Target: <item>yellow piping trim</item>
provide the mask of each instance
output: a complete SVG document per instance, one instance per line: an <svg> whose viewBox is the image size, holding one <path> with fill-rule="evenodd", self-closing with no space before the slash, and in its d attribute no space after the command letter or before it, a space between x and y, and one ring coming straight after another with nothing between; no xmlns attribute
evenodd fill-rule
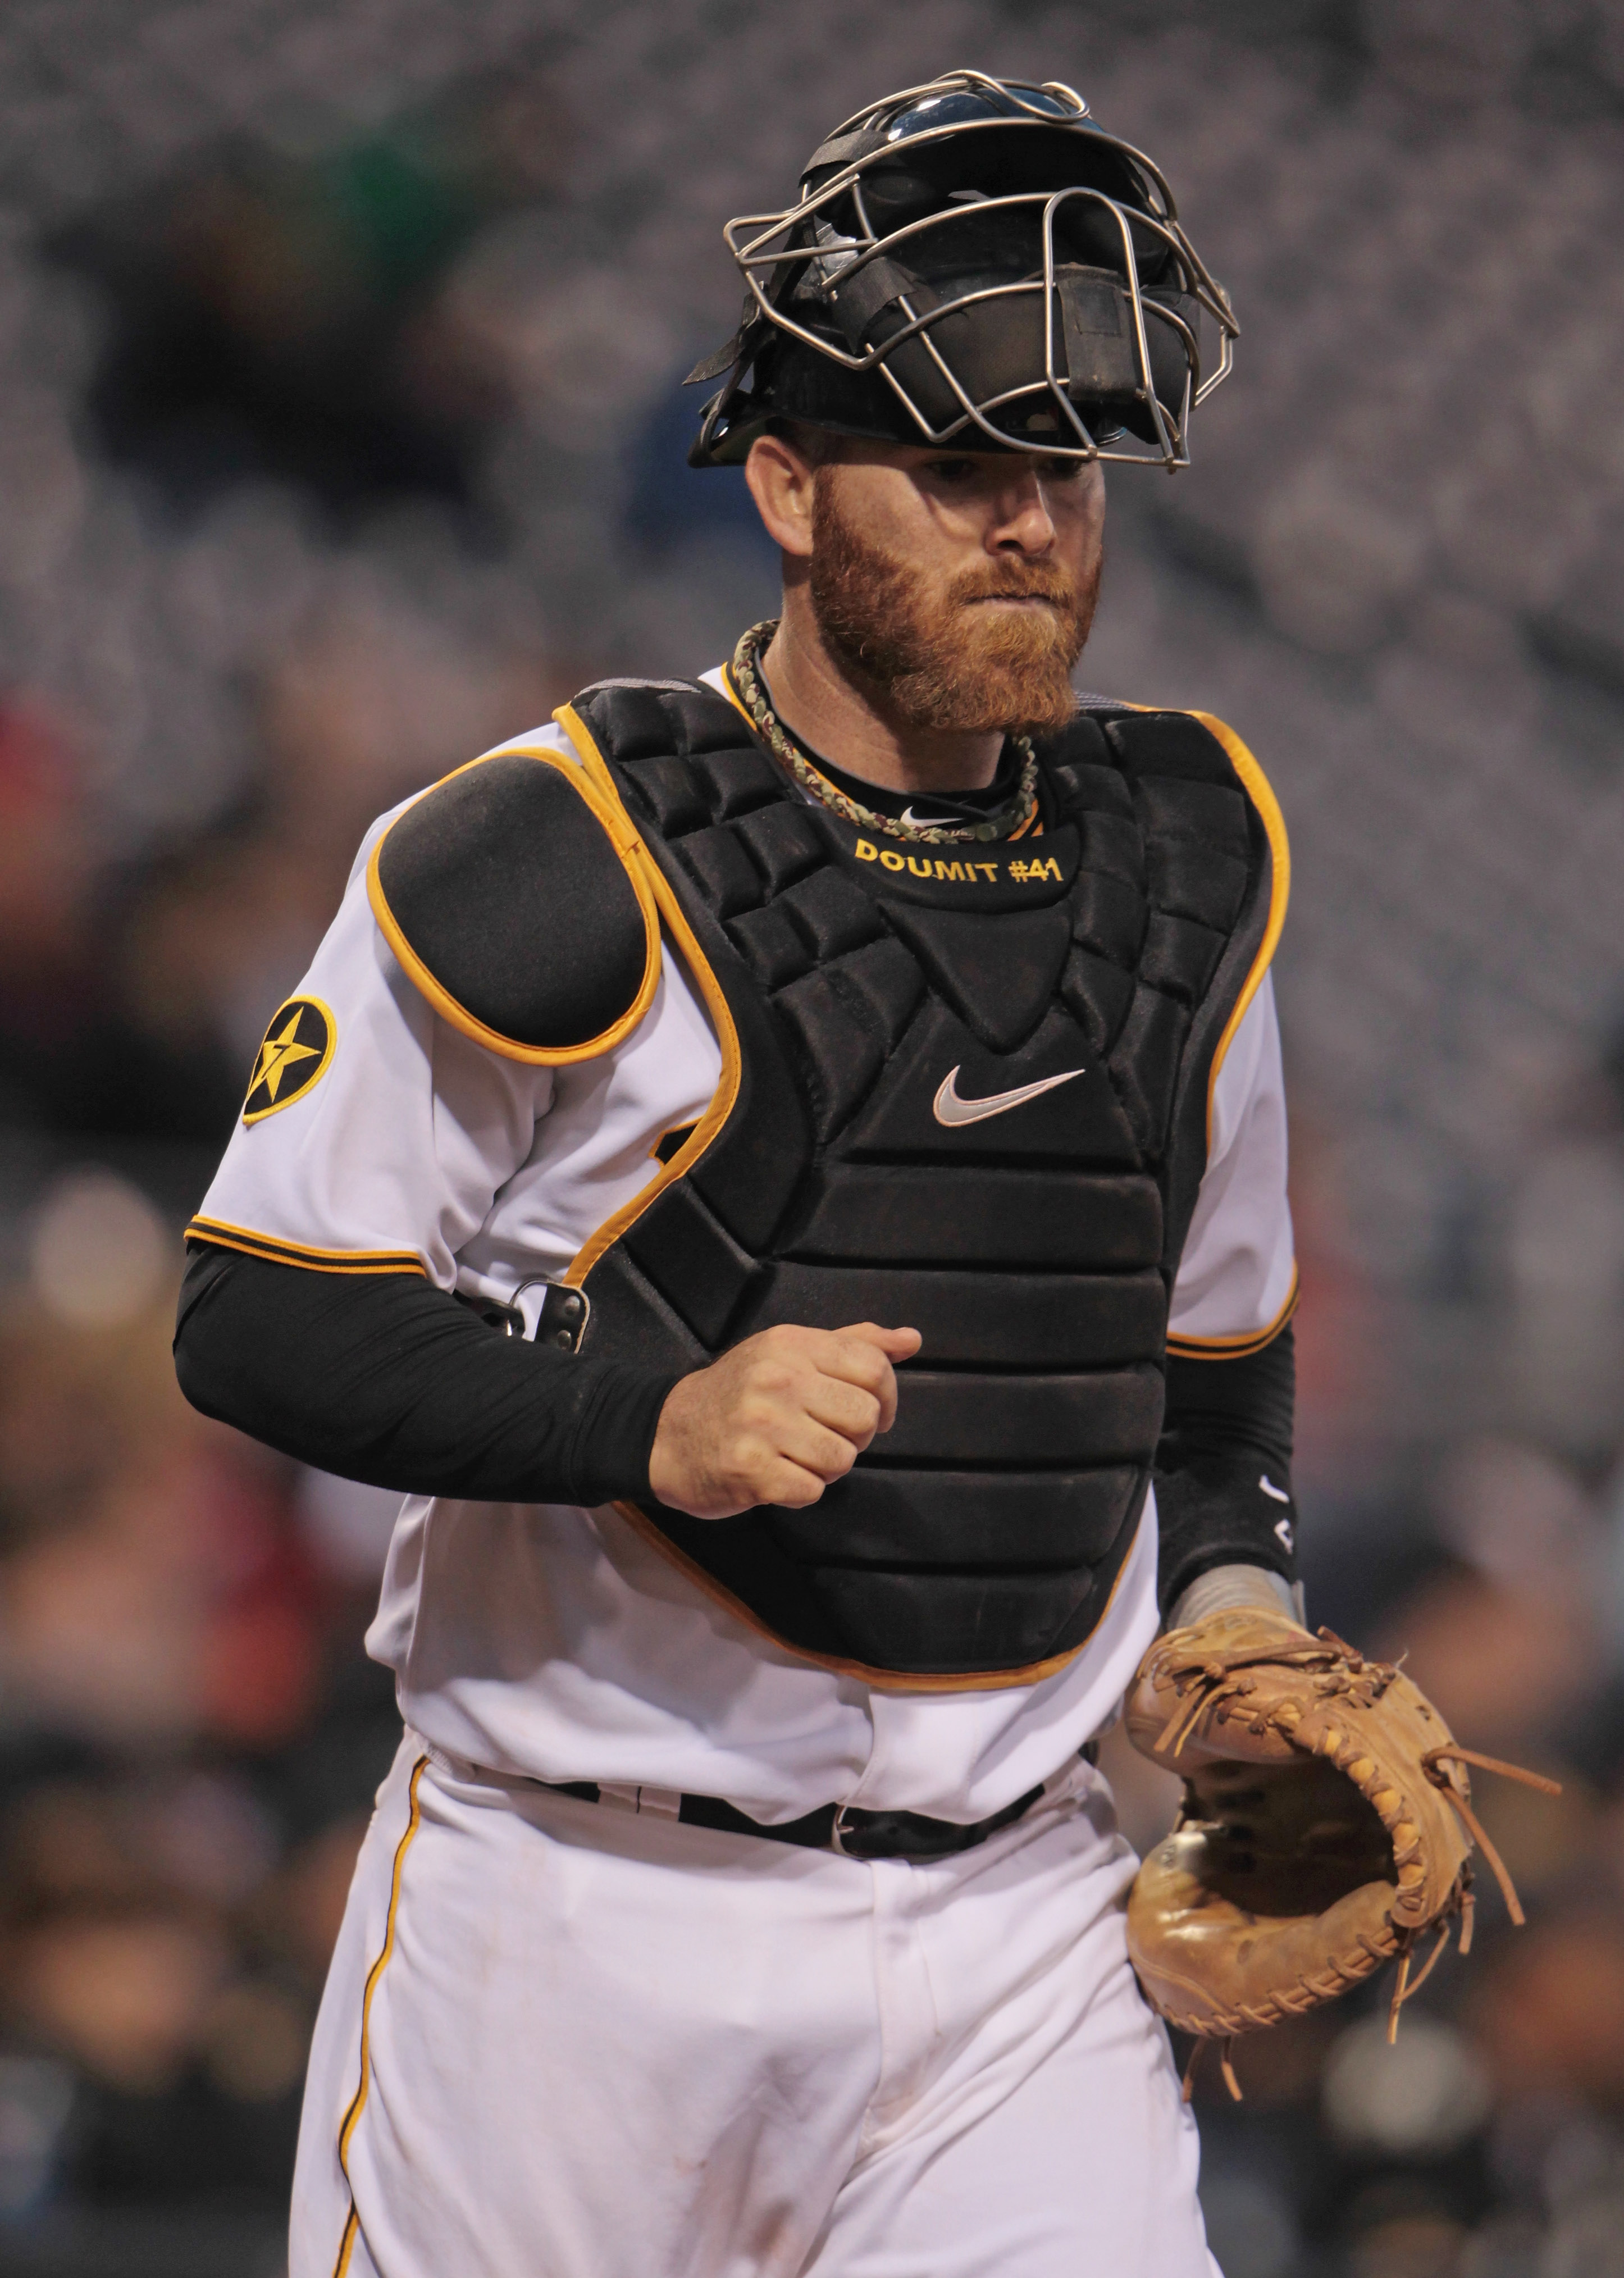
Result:
<svg viewBox="0 0 1624 2278"><path fill-rule="evenodd" d="M865 1682L874 1691L900 1693L936 1693L1008 1689L1037 1684L1066 1666L1086 1647L1109 1610L1132 1554L1132 1544L1118 1570L1111 1591L1088 1638L1066 1651L1018 1669L1004 1671L928 1675L903 1674L836 1656L822 1655L789 1643L671 1540L634 1502L616 1502L613 1507L648 1544L675 1565L693 1584L743 1624L797 1660Z"/></svg>
<svg viewBox="0 0 1624 2278"><path fill-rule="evenodd" d="M248 1128L298 1103L314 1089L332 1062L337 1042L337 1022L330 1006L316 997L300 995L284 1001L267 1026L267 1041L277 1020L293 1005L314 1007L322 1015L326 1026L326 1042L316 1071L306 1075L286 1096L250 1114L247 1110L246 1100L257 1089L261 1079L256 1074L249 1085L240 1120Z"/></svg>
<svg viewBox="0 0 1624 2278"><path fill-rule="evenodd" d="M344 1273L415 1273L426 1275L428 1270L415 1252L356 1251L321 1249L284 1242L278 1237L196 1216L186 1227L182 1240L195 1240L312 1270Z"/></svg>
<svg viewBox="0 0 1624 2278"><path fill-rule="evenodd" d="M315 1273L429 1273L416 1250L320 1250L301 1242L282 1242L279 1235L263 1235L251 1226L230 1226L220 1219L190 1219L181 1242L206 1242L220 1250L240 1250L248 1257L271 1257L278 1265L307 1267Z"/></svg>
<svg viewBox="0 0 1624 2278"><path fill-rule="evenodd" d="M461 1033L503 1057L530 1066L561 1066L599 1057L614 1048L639 1023L652 1002L660 975L660 930L658 913L644 875L630 857L640 845L620 804L606 796L599 770L588 770L587 780L561 753L534 746L511 746L483 756L442 779L442 784L494 758L522 755L557 768L599 821L627 871L643 917L645 935L645 970L637 995L626 1011L601 1034L579 1044L554 1048L523 1045L490 1028L460 1005L423 963L401 930L387 902L379 875L380 856L389 834L385 832L371 851L367 874L369 900L384 937L418 990L442 1018Z"/></svg>
<svg viewBox="0 0 1624 2278"><path fill-rule="evenodd" d="M1269 968L1284 927L1290 891L1291 858L1284 817L1269 784L1254 755L1233 730L1214 715L1198 710L1191 715L1201 722L1222 745L1262 819L1272 856L1270 908L1264 936L1249 974L1218 1042L1209 1074L1207 1112L1208 1143L1210 1149L1214 1097L1217 1076L1240 1023Z"/></svg>
<svg viewBox="0 0 1624 2278"><path fill-rule="evenodd" d="M1170 1334L1167 1340L1167 1352L1182 1357L1216 1361L1246 1357L1265 1349L1284 1331L1297 1310L1300 1292L1298 1268L1293 1265L1291 1286L1284 1304L1270 1322L1262 1329L1208 1338L1188 1338Z"/></svg>
<svg viewBox="0 0 1624 2278"><path fill-rule="evenodd" d="M382 1275L416 1273L427 1278L425 1269L416 1260L397 1264L322 1265L263 1246L229 1238L194 1233L188 1227L187 1237L211 1246L230 1250L267 1262L287 1265L307 1270L345 1275Z"/></svg>
<svg viewBox="0 0 1624 2278"><path fill-rule="evenodd" d="M636 863L683 959L698 981L716 1031L722 1056L722 1070L713 1098L685 1143L659 1173L591 1234L568 1268L567 1282L578 1287L599 1258L652 1204L656 1197L698 1160L726 1120L736 1099L741 1078L741 1054L735 1024L725 998L668 883L626 815L606 765L583 720L568 703L553 715L595 781L606 784L630 843L625 857L629 870Z"/></svg>
<svg viewBox="0 0 1624 2278"><path fill-rule="evenodd" d="M362 2007L360 2080L355 2095L341 2124L339 2140L339 2161L347 2184L350 2181L347 2165L347 2150L367 2100L370 2075L370 2012L375 1988L394 1949L396 1920L405 1856L420 1826L419 1784L429 1760L425 1754L417 1761L410 1778L408 1823L395 1852L384 1945L366 1980ZM346 2278L359 2222L351 2185L351 2204L332 2278Z"/></svg>

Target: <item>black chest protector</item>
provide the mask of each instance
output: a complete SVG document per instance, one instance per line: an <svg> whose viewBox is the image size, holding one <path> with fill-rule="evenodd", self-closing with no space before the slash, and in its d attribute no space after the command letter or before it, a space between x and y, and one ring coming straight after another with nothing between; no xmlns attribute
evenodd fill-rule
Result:
<svg viewBox="0 0 1624 2278"><path fill-rule="evenodd" d="M1274 878L1269 829L1224 743L1191 714L1095 710L1041 747L1043 829L1013 843L928 845L869 834L801 799L729 702L698 685L616 683L590 691L560 717L591 738L690 933L724 1051L721 1089L703 1123L664 1147L665 1173L578 1260L591 1307L582 1349L608 1357L690 1368L773 1324L914 1326L924 1345L901 1375L897 1421L815 1505L704 1523L651 1502L637 1515L699 1579L797 1654L879 1678L943 1686L1031 1680L1078 1650L1101 1619L1136 1531L1162 1424L1168 1300L1207 1159L1209 1079L1265 959Z"/></svg>

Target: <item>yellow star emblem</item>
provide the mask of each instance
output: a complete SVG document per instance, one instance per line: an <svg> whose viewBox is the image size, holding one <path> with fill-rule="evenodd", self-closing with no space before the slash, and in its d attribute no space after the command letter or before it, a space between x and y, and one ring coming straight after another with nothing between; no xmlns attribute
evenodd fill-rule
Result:
<svg viewBox="0 0 1624 2278"><path fill-rule="evenodd" d="M297 1007L279 1036L267 1035L263 1043L250 1090L263 1084L271 1100L276 1100L282 1076L294 1063L320 1055L318 1049L295 1041L301 1011Z"/></svg>

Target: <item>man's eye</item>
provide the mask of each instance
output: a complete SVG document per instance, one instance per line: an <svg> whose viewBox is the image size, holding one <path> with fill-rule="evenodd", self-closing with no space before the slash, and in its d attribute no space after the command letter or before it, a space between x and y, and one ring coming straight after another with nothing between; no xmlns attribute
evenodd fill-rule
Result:
<svg viewBox="0 0 1624 2278"><path fill-rule="evenodd" d="M1088 462L1079 459L1052 458L1040 462L1042 478L1051 483L1069 484L1079 480L1085 472Z"/></svg>
<svg viewBox="0 0 1624 2278"><path fill-rule="evenodd" d="M962 485L973 479L977 470L975 462L967 457L944 458L930 463L930 471L936 479L945 484Z"/></svg>

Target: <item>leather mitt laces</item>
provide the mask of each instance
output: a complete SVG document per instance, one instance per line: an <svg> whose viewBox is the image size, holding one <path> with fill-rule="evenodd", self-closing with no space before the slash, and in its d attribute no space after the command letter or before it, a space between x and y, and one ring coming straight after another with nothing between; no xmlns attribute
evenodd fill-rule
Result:
<svg viewBox="0 0 1624 2278"><path fill-rule="evenodd" d="M1219 2039L1224 2079L1239 2098L1231 2051L1238 2035L1307 2013L1396 1961L1388 2038L1395 2039L1402 2007L1428 1979L1460 1923L1460 1951L1470 1951L1474 1902L1469 1854L1475 1846L1491 1866L1514 1924L1525 1920L1509 1871L1473 1808L1468 1766L1557 1795L1559 1782L1461 1746L1399 1663L1370 1661L1327 1628L1313 1636L1281 1614L1229 1607L1159 1640L1145 1656L1128 1701L1132 1741L1150 1760L1185 1773L1186 1792L1176 1827L1143 1864L1129 1900L1129 1950L1147 1997L1164 2019L1195 2038L1184 2086L1187 2098L1208 2040ZM1430 1951L1413 1973L1414 1952L1430 1938Z"/></svg>

